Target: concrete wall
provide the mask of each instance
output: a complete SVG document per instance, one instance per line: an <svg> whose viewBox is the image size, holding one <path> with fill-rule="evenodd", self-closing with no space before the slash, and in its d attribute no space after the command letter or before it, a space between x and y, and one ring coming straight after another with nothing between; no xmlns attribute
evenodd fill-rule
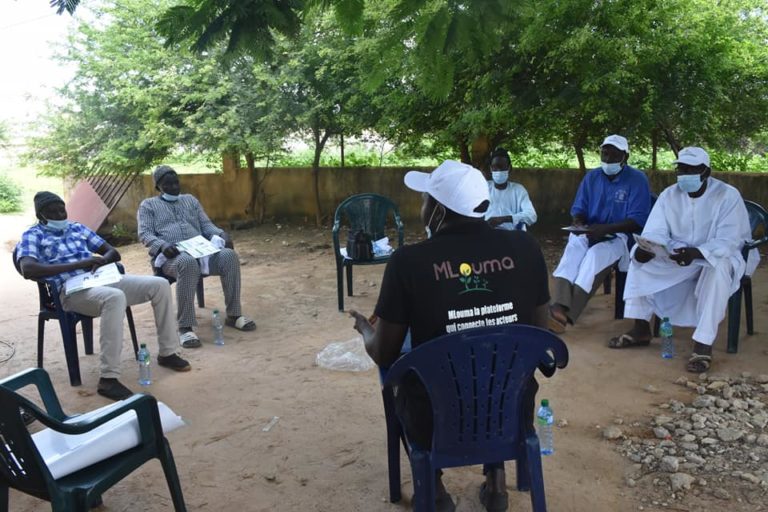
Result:
<svg viewBox="0 0 768 512"><path fill-rule="evenodd" d="M314 202L311 170L306 168L273 168L265 178L263 169L257 169L255 176L246 169L239 169L229 160L222 174L181 175L180 179L183 191L197 196L212 219L224 228L258 219L262 207L264 217L314 223ZM387 196L397 203L406 224L417 221L421 202L421 196L403 186L403 177L409 168L367 168L324 168L320 170L319 188L324 218L330 222L337 205L345 198L356 193L373 192ZM510 177L526 187L537 210L541 224L560 224L569 221L568 211L582 175L577 169L514 169ZM157 193L153 187L150 176L144 176L131 187L107 221L109 225L120 223L133 231L136 227L136 211L141 200ZM768 206L768 175L753 173L713 173L716 177L737 187L745 198ZM648 172L653 192L658 193L667 186L675 182L675 174L669 171ZM263 196L259 195L253 188L262 179Z"/></svg>

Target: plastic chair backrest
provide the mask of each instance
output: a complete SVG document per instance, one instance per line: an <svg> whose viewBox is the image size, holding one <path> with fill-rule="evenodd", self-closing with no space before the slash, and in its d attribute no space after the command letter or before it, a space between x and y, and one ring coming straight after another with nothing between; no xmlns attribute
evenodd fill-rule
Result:
<svg viewBox="0 0 768 512"><path fill-rule="evenodd" d="M401 224L399 211L394 202L382 195L367 193L354 195L346 199L337 207L334 217L334 227L336 231L344 220L352 232L360 230L371 235L375 241L385 236L387 219L391 211L394 215L396 227L400 228Z"/></svg>
<svg viewBox="0 0 768 512"><path fill-rule="evenodd" d="M512 324L503 326L480 328L442 336L417 347L394 363L387 376L386 385L396 385L408 371L412 370L422 381L430 397L433 411L433 437L432 454L436 467L466 465L468 456L474 461L510 460L518 457L521 444L521 437L525 436L525 416L522 410L524 392L537 367L544 369L547 376L568 364L568 352L566 346L556 335L536 327Z"/></svg>
<svg viewBox="0 0 768 512"><path fill-rule="evenodd" d="M20 395L4 386L0 386L0 436L3 440L0 444L0 477L9 483L11 487L18 489L42 499L50 500L50 494L48 483L53 480L47 467L41 457L21 416L20 407L28 409L31 403Z"/></svg>
<svg viewBox="0 0 768 512"><path fill-rule="evenodd" d="M748 213L751 232L752 232L752 242L759 244L768 240L768 212L760 205L752 201L745 200L745 205Z"/></svg>

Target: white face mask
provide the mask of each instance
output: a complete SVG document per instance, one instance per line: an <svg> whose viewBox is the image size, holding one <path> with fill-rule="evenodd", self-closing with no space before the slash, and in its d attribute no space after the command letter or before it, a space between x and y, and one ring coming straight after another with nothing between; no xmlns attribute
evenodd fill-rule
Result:
<svg viewBox="0 0 768 512"><path fill-rule="evenodd" d="M46 219L47 223L44 226L52 230L62 231L66 229L68 225L68 220L64 219L65 220L54 220Z"/></svg>
<svg viewBox="0 0 768 512"><path fill-rule="evenodd" d="M491 172L493 183L500 185L506 183L508 180L509 173L508 169L503 171L493 171Z"/></svg>
<svg viewBox="0 0 768 512"><path fill-rule="evenodd" d="M703 176L700 174L695 174L691 175L677 175L677 184L680 189L688 194L697 192L701 189L703 182L701 178Z"/></svg>
<svg viewBox="0 0 768 512"><path fill-rule="evenodd" d="M608 176L612 176L618 174L622 170L623 166L621 163L611 163L601 162L601 166L604 173Z"/></svg>
<svg viewBox="0 0 768 512"><path fill-rule="evenodd" d="M166 193L164 193L160 196L165 200L170 202L174 202L179 199L179 195L173 195Z"/></svg>

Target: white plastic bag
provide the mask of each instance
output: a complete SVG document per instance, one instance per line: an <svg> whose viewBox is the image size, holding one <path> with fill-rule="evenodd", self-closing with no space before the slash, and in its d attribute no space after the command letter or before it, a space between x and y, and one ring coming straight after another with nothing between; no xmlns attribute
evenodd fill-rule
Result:
<svg viewBox="0 0 768 512"><path fill-rule="evenodd" d="M357 337L347 341L330 343L321 351L317 354L316 361L317 365L323 368L340 371L351 371L355 372L366 371L371 369L376 365L366 352L363 341L361 337Z"/></svg>

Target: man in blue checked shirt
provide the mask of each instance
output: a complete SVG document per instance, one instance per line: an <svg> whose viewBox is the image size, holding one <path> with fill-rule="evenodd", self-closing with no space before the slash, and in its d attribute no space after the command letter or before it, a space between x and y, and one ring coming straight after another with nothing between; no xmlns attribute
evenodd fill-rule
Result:
<svg viewBox="0 0 768 512"><path fill-rule="evenodd" d="M73 276L94 270L103 265L119 261L120 255L117 250L88 228L76 222L68 222L64 200L50 192L39 192L34 196L35 212L39 222L24 232L16 250L16 256L23 276L28 279L49 281L58 290L63 308L68 311L101 318L100 325L100 378L97 389L99 394L113 400L122 400L134 394L118 380L120 373L120 358L123 341L123 323L126 307L150 301L153 307L159 347L158 365L182 372L191 370L190 364L176 354L175 319L173 313L170 286L165 279L152 276L125 275L118 283L81 290L67 296L64 292L64 282Z"/></svg>

